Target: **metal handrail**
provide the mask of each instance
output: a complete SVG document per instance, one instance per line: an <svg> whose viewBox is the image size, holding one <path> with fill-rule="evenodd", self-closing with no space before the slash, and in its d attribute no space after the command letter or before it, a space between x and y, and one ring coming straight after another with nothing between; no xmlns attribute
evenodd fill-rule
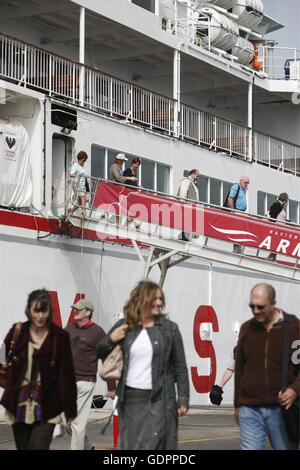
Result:
<svg viewBox="0 0 300 470"><path fill-rule="evenodd" d="M97 192L98 187L99 183L106 183L121 187L125 187L132 190L135 194L140 191L147 194L155 196L159 196L163 198L163 200L170 199L180 203L184 202L189 203L195 206L202 207L215 210L221 210L226 212L232 215L241 215L249 217L268 222L277 223L276 219L269 217L238 210L239 209L233 209L218 205L190 199L186 198L183 198L158 191L142 187L138 187L134 190L132 185L128 185L104 179L105 178L98 178L90 176L85 177L92 182L95 182L96 186L95 191L85 192L94 196ZM300 228L300 224L297 224L293 222L286 222L284 226L288 226L292 228ZM73 202L74 206L81 208L85 208L77 203L76 202L77 197L75 193L73 197ZM90 206L89 210L97 211L97 208ZM92 197L92 202L94 199ZM79 190L82 192L82 189Z"/></svg>
<svg viewBox="0 0 300 470"><path fill-rule="evenodd" d="M170 135L176 135L177 129L174 128L176 107L177 101L171 98L105 73L95 68L87 66L53 53L47 50L19 40L6 34L0 33L1 54L0 67L0 76L11 79L28 86L72 102L77 106L81 104L80 87L84 86L83 101L84 106L94 111L107 113L112 116L120 116L130 123L137 123L154 129L166 132ZM181 102L179 117L180 128L178 137L195 142L200 146L208 146L216 151L224 151L242 158L252 160L250 153L250 129L242 124L234 122ZM264 147L265 134L254 130L254 159L259 163L265 163L292 172L296 175L300 174L300 146L271 136L268 137L268 153ZM284 146L280 155L275 149ZM263 156L259 146L261 140ZM84 72L82 81L82 67Z"/></svg>

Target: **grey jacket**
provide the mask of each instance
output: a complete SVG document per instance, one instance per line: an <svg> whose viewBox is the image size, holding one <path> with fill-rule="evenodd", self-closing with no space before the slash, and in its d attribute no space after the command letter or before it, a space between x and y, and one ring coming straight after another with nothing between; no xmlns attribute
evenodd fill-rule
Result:
<svg viewBox="0 0 300 470"><path fill-rule="evenodd" d="M128 177L124 176L126 177L123 176L123 171L121 167L116 163L114 163L110 168L110 178L114 181L121 183L124 183Z"/></svg>
<svg viewBox="0 0 300 470"><path fill-rule="evenodd" d="M152 366L152 391L151 400L154 401L160 394L163 390L166 400L175 399L175 383L177 383L177 395L178 407L183 406L188 407L189 401L189 381L184 349L181 335L178 328L177 324L161 316L156 318L154 327L147 329L153 349ZM126 336L121 342L124 360L122 376L118 385L117 394L120 401L124 401L124 396L125 384L128 371L130 349L132 344L143 327L138 325L127 333ZM99 358L103 360L112 350L116 344L109 338L112 331L124 323L123 319L117 322L103 339L98 343L96 350Z"/></svg>
<svg viewBox="0 0 300 470"><path fill-rule="evenodd" d="M199 192L197 187L194 183L191 178L187 177L185 177L181 182L177 193L177 197L184 198L197 201L199 200Z"/></svg>

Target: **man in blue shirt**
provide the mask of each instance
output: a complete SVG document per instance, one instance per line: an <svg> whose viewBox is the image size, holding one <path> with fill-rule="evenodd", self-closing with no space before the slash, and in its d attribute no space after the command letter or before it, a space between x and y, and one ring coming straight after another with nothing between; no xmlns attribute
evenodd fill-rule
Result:
<svg viewBox="0 0 300 470"><path fill-rule="evenodd" d="M246 192L248 188L248 186L250 182L249 178L245 176L243 176L240 180L240 184L233 184L231 187L228 199L228 205L230 208L242 211L246 211L247 209L247 205Z"/></svg>
<svg viewBox="0 0 300 470"><path fill-rule="evenodd" d="M247 211L247 201L246 192L248 188L250 181L247 176L243 176L240 180L239 184L233 184L231 187L228 199L228 206L232 209L243 211ZM233 252L237 254L242 254L242 246L234 244L233 247Z"/></svg>

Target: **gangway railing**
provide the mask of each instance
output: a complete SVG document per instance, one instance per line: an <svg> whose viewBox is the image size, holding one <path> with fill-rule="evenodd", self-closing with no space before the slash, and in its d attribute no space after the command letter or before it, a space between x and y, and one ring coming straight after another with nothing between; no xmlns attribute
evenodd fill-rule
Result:
<svg viewBox="0 0 300 470"><path fill-rule="evenodd" d="M85 212L83 217L75 212L70 218L72 224L97 232L102 241L106 236L130 240L137 250L138 245L151 247L153 256L156 249L164 255L163 261L156 253L157 262L162 262L169 256L179 256L183 259L194 256L300 281L300 226L293 224L280 224L262 217L198 202L182 199L153 191L130 187L91 177L91 187L89 207L81 207L77 202L76 190L73 199L79 213L80 209ZM270 253L278 255L275 261L268 261L265 256ZM237 245L241 248L239 253L234 252L233 245ZM154 262L152 258L148 265Z"/></svg>

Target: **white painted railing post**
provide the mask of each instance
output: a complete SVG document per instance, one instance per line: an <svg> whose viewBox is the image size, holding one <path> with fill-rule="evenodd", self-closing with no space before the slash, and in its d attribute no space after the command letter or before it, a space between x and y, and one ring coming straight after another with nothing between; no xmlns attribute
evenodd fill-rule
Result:
<svg viewBox="0 0 300 470"><path fill-rule="evenodd" d="M249 140L248 145L248 157L249 161L252 161L253 157L253 80L252 82L248 84L248 119L249 137L248 135Z"/></svg>
<svg viewBox="0 0 300 470"><path fill-rule="evenodd" d="M178 137L180 133L180 111L181 105L180 106L181 97L180 99L181 93L180 86L181 88L180 79L180 67L181 57L179 49L175 49L173 53L173 99L175 100L174 107L174 136Z"/></svg>
<svg viewBox="0 0 300 470"><path fill-rule="evenodd" d="M79 61L81 64L85 64L85 9L84 7L80 7L80 23L79 46ZM84 65L81 65L80 69L79 92L79 97L80 105L82 106L84 105L84 101L85 79L85 69Z"/></svg>

